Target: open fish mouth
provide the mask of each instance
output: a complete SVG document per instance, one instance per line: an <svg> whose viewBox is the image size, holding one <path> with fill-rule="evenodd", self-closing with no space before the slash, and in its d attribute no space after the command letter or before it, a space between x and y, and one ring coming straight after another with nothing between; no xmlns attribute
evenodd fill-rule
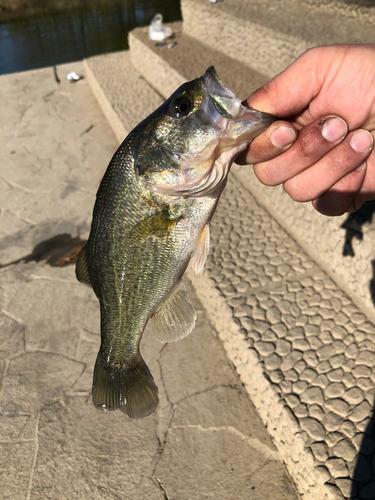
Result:
<svg viewBox="0 0 375 500"><path fill-rule="evenodd" d="M199 197L211 195L215 195L220 186L224 187L226 177L233 162L237 155L246 148L253 139L267 129L277 118L270 114L247 108L241 104L241 100L230 90L217 74L215 69L212 65L201 78L205 91L205 96L197 112L197 117L202 123L211 125L216 131L215 138L198 153L189 155L179 156L170 149L163 148L165 155L180 166L183 182L176 185L154 183L148 180L143 180L146 188L159 194L176 197ZM192 178L184 173L192 170L202 164L206 167L203 174L197 178Z"/></svg>
<svg viewBox="0 0 375 500"><path fill-rule="evenodd" d="M209 93L215 108L223 117L230 119L236 118L241 105L241 100L235 96L235 95L225 84L219 77L216 72L214 66L210 66L202 78L204 84Z"/></svg>

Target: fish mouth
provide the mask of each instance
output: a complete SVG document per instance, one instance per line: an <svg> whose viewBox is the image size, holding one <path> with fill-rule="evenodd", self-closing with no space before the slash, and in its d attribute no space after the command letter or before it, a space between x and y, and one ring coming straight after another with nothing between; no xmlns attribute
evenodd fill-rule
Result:
<svg viewBox="0 0 375 500"><path fill-rule="evenodd" d="M207 162L210 166L202 176L194 179L184 176L184 183L176 185L156 184L145 181L148 189L162 195L177 197L193 197L212 196L224 188L227 175L234 160L240 152L244 150L253 139L267 129L278 118L273 115L243 106L241 102L217 75L215 68L211 66L201 78L206 95L197 114L203 123L209 123L217 129L217 139L213 141L198 154L191 157L178 157L171 151L163 151L170 160L179 163L182 174L189 167Z"/></svg>
<svg viewBox="0 0 375 500"><path fill-rule="evenodd" d="M235 95L220 78L215 70L214 66L210 66L206 71L205 75L202 77L202 81L206 89L207 90L215 108L222 116L228 119L232 119L236 117L241 105L241 100L235 96Z"/></svg>
<svg viewBox="0 0 375 500"><path fill-rule="evenodd" d="M275 116L246 107L242 105L240 100L219 77L214 67L210 65L202 79L203 83L215 110L226 120L218 119L211 114L212 121L215 123L220 122L219 126L225 130L225 136L232 136L237 142L242 134L246 133L244 140L250 140L263 131L277 119Z"/></svg>
<svg viewBox="0 0 375 500"><path fill-rule="evenodd" d="M201 79L205 89L207 96L200 110L200 114L206 122L208 118L212 124L220 129L220 138L226 142L231 138L233 142L239 143L250 141L262 132L277 119L275 116L246 107L241 104L241 101L220 78L216 72L214 66L210 66Z"/></svg>

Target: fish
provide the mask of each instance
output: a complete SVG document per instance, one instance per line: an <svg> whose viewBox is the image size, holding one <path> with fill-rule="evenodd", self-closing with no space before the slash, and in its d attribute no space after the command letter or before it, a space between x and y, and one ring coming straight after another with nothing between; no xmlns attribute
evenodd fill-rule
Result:
<svg viewBox="0 0 375 500"><path fill-rule="evenodd" d="M120 410L131 418L138 419L151 414L158 405L158 389L151 373L140 352L140 342L148 320L152 319L155 335L162 342L172 342L186 337L195 327L196 313L181 279L189 263L197 273L203 269L209 249L209 225L226 182L230 168L235 158L258 135L277 119L272 115L244 107L241 102L217 75L212 65L202 77L183 84L156 111L134 128L115 153L104 175L97 193L90 234L76 265L77 280L92 287L100 303L101 343L94 369L92 393L92 400L95 407L102 410Z"/></svg>

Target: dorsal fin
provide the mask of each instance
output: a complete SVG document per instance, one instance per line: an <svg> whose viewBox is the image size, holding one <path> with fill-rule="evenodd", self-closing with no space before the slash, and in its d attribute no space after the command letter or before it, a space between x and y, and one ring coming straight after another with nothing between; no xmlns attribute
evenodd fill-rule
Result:
<svg viewBox="0 0 375 500"><path fill-rule="evenodd" d="M191 263L192 267L196 274L197 274L203 270L209 250L210 236L209 223L207 223L202 232L199 238L196 246L193 252L191 259Z"/></svg>
<svg viewBox="0 0 375 500"><path fill-rule="evenodd" d="M86 251L86 247L84 247L77 261L75 271L78 281L87 285L91 286L91 283L89 275L87 262Z"/></svg>
<svg viewBox="0 0 375 500"><path fill-rule="evenodd" d="M156 338L163 343L177 341L187 336L193 329L195 325L196 314L194 307L189 298L184 285L181 281L174 289L168 298L156 312L152 318Z"/></svg>

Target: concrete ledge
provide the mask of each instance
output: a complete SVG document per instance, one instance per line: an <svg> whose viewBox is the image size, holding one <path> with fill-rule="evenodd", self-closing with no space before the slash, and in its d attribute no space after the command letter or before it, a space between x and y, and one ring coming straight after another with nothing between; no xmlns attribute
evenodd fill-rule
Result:
<svg viewBox="0 0 375 500"><path fill-rule="evenodd" d="M241 98L246 98L250 89L255 89L268 81L265 76L241 64L237 61L181 32L181 24L175 22L172 26L176 34L175 40L177 44L171 49L165 47L158 47L148 40L148 28L138 28L129 33L130 54L133 65L150 85L166 98L185 82L201 76L209 66L214 65L223 81Z"/></svg>
<svg viewBox="0 0 375 500"><path fill-rule="evenodd" d="M100 105L104 115L109 123L111 123L111 127L118 141L121 142L122 138L126 136L126 132L125 128L113 106L113 105L108 98L104 93L101 86L98 81L93 75L93 70L92 72L91 65L95 62L93 61L85 60L84 63L85 68L87 77L91 88L94 95Z"/></svg>
<svg viewBox="0 0 375 500"><path fill-rule="evenodd" d="M118 140L121 143L132 129L158 107L165 100L160 96L145 81L141 75L135 72L130 60L130 52L119 52L111 54L96 56L85 60L84 62L90 86Z"/></svg>
<svg viewBox="0 0 375 500"><path fill-rule="evenodd" d="M337 43L373 43L373 21L375 14L375 8L347 9L342 2L331 2L325 5L314 2L307 3L293 0L277 2L270 0L254 0L247 2L240 0L212 4L204 0L182 0L181 5L184 22L184 32L205 44L222 52L261 73L270 77L280 72L305 50L313 46Z"/></svg>
<svg viewBox="0 0 375 500"><path fill-rule="evenodd" d="M348 220L352 220L353 216L347 214L337 217L327 217L320 214L309 204L296 203L285 193L281 186L271 188L260 184L251 169L239 168L235 174L239 181L245 184L257 200L288 232L341 287L346 291L357 306L364 310L371 320L375 322L374 298L371 284L374 277L373 263L375 258L375 228L369 221L361 227L362 235L358 232L351 242L355 256L343 256L343 250L347 236L347 231L343 226Z"/></svg>

